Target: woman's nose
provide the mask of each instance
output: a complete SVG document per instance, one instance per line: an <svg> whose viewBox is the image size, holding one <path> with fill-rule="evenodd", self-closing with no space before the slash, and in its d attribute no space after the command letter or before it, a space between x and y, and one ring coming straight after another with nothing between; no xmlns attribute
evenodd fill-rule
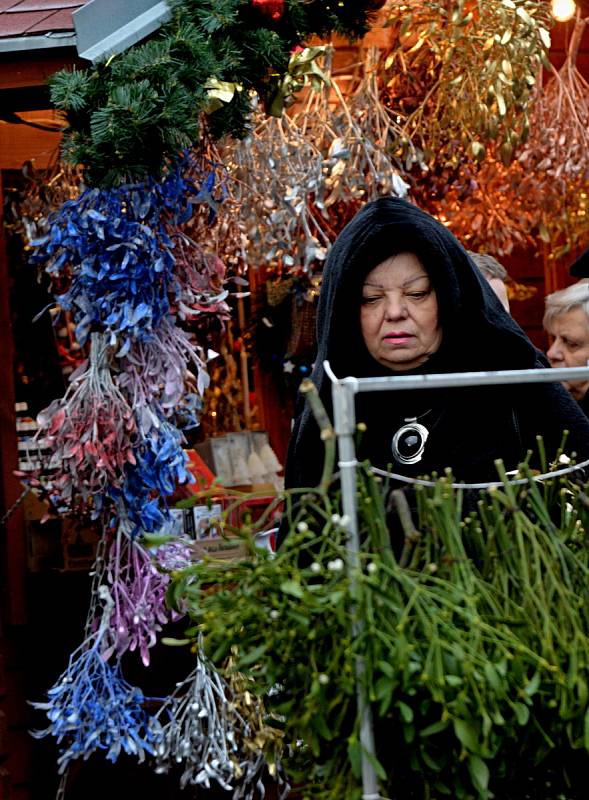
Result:
<svg viewBox="0 0 589 800"><path fill-rule="evenodd" d="M390 294L386 296L385 314L387 319L392 320L405 318L407 311L406 305L402 296Z"/></svg>
<svg viewBox="0 0 589 800"><path fill-rule="evenodd" d="M558 339L555 339L551 346L547 352L547 357L550 362L557 362L563 360L563 355L561 346Z"/></svg>

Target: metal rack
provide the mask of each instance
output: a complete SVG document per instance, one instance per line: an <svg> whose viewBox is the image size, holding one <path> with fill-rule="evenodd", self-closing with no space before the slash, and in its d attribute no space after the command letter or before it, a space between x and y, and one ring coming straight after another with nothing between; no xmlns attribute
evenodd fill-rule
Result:
<svg viewBox="0 0 589 800"><path fill-rule="evenodd" d="M416 389L453 388L479 386L558 382L570 380L589 380L589 367L555 369L509 370L481 372L434 374L415 376L392 375L388 377L358 378L350 376L340 379L335 376L328 361L323 361L323 367L332 384L334 424L338 447L340 477L345 527L347 532L348 566L351 582L354 583L360 549L358 524L357 499L356 453L354 439L356 428L355 397L358 393L380 391L400 391ZM369 756L375 753L371 707L366 703L362 689L363 660L359 656L356 661L356 675L358 707L360 718L360 741L362 749L362 772L363 800L381 800L376 772ZM352 635L357 635L361 630L363 621L355 619L353 623Z"/></svg>

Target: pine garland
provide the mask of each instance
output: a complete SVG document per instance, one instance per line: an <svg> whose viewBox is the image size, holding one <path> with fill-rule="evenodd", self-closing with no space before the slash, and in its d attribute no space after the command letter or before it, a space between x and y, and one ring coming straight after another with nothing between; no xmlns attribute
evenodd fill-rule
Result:
<svg viewBox="0 0 589 800"><path fill-rule="evenodd" d="M250 0L172 0L173 17L152 39L87 69L60 70L50 81L52 102L64 113L68 126L64 134L63 155L68 162L85 165L88 183L105 188L160 175L168 160L199 139L202 115L207 114L210 133L216 140L228 134L242 139L248 131L253 91L269 109L288 70L292 50L313 35L324 36L332 32L355 38L366 34L371 14L383 3L378 0L346 0L332 5L324 0L286 0L278 20L271 17ZM224 95L219 99L219 86Z"/></svg>

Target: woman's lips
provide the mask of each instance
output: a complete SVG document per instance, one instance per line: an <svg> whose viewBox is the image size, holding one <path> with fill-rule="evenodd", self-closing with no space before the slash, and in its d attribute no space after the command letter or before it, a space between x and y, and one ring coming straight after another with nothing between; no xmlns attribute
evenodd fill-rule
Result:
<svg viewBox="0 0 589 800"><path fill-rule="evenodd" d="M413 335L407 332L403 331L387 333L383 338L386 343L398 345L406 344L410 342L414 337Z"/></svg>

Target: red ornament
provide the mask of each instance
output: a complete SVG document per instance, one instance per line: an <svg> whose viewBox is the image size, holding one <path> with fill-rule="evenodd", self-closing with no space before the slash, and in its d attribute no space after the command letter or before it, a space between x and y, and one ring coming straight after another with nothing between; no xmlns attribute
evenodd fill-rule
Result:
<svg viewBox="0 0 589 800"><path fill-rule="evenodd" d="M279 20L284 13L285 4L285 0L252 0L252 6L257 9L263 14L275 22Z"/></svg>

